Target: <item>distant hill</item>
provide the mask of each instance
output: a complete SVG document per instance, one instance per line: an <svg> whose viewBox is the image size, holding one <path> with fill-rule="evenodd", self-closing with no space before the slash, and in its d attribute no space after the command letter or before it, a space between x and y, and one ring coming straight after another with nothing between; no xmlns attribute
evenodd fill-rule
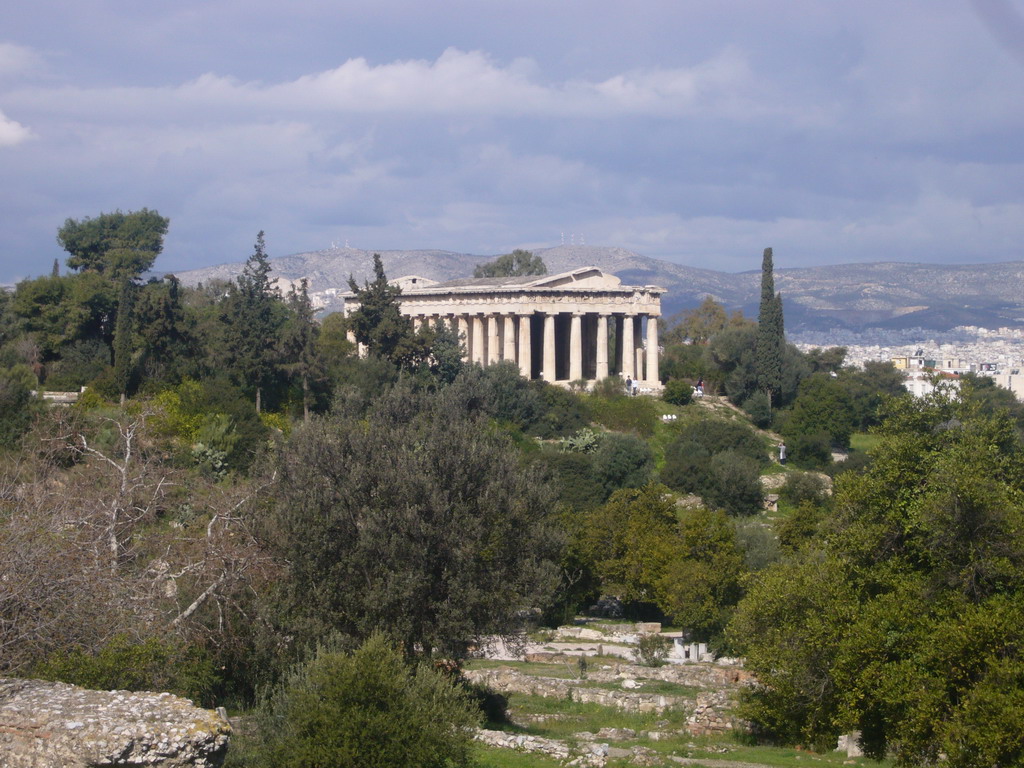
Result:
<svg viewBox="0 0 1024 768"><path fill-rule="evenodd" d="M1024 261L976 265L940 265L901 263L867 263L775 270L776 289L783 294L787 330L793 332L837 328L922 328L945 330L960 325L1024 327ZM760 286L760 269L736 274L691 267L655 259L618 247L572 245L536 250L553 274L589 264L619 276L625 284L658 285L668 290L662 301L665 317L693 307L709 295L730 309L741 309L747 316L756 317ZM345 248L333 248L272 259L273 276L293 280L306 277L314 294L346 289L349 274L360 283L371 276L374 251ZM389 278L416 275L436 280L447 280L469 276L477 264L494 259L494 255L477 255L437 250L379 251ZM243 262L177 273L188 286L214 279L233 279L242 272ZM751 261L761 262L758 254Z"/></svg>

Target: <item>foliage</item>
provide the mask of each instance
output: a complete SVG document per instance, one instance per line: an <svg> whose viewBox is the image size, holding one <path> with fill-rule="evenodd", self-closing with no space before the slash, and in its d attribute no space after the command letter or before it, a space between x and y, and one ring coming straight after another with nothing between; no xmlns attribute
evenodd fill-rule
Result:
<svg viewBox="0 0 1024 768"><path fill-rule="evenodd" d="M295 430L281 451L271 538L279 554L291 564L286 596L294 629L309 638L334 628L359 638L384 629L400 640L410 654L414 648L461 657L477 637L514 630L520 609L543 606L555 584L558 537L550 523L551 492L532 470L522 468L508 440L437 396L399 390L382 397L365 413L338 404L332 414Z"/></svg>
<svg viewBox="0 0 1024 768"><path fill-rule="evenodd" d="M703 418L696 421L680 425L677 431L677 440L683 442L692 442L702 447L710 456L727 450L747 457L765 466L768 462L767 455L764 443L761 437L745 423L741 421L730 421L712 418Z"/></svg>
<svg viewBox="0 0 1024 768"><path fill-rule="evenodd" d="M815 473L794 471L788 473L779 493L780 499L792 505L797 505L807 501L817 506L822 506L826 504L829 498L829 485L827 479Z"/></svg>
<svg viewBox="0 0 1024 768"><path fill-rule="evenodd" d="M120 632L92 653L81 649L57 651L31 669L30 675L41 679L56 680L96 690L168 691L210 706L216 678L213 660L199 648L182 643L179 639L150 637L140 641Z"/></svg>
<svg viewBox="0 0 1024 768"><path fill-rule="evenodd" d="M673 405L682 406L688 405L692 401L693 395L693 388L689 381L678 379L672 379L666 383L662 395L663 400Z"/></svg>
<svg viewBox="0 0 1024 768"><path fill-rule="evenodd" d="M253 253L247 260L242 274L231 287L220 311L220 320L224 327L227 362L237 383L254 395L256 413L261 412L263 391L271 382L276 370L279 352L277 342L284 318L279 310L280 300L269 279L271 269L265 249L264 233L259 231Z"/></svg>
<svg viewBox="0 0 1024 768"><path fill-rule="evenodd" d="M717 302L710 296L705 296L701 304L696 308L682 312L672 319L665 335L665 344L679 344L688 342L697 345L706 344L713 336L727 327L729 323L729 319L723 306Z"/></svg>
<svg viewBox="0 0 1024 768"><path fill-rule="evenodd" d="M730 451L725 451L712 456L708 462L706 483L701 490L701 496L705 503L714 508L724 509L728 514L736 516L757 514L763 506L764 496L760 480L760 471L757 462L741 454Z"/></svg>
<svg viewBox="0 0 1024 768"><path fill-rule="evenodd" d="M584 428L566 438L563 438L560 442L563 451L582 453L594 453L597 449L601 441L601 434L590 428Z"/></svg>
<svg viewBox="0 0 1024 768"><path fill-rule="evenodd" d="M651 481L654 468L654 458L650 446L642 440L632 435L616 433L609 433L604 435L594 455L594 471L600 485L604 488L606 497L616 490L624 488L639 488Z"/></svg>
<svg viewBox="0 0 1024 768"><path fill-rule="evenodd" d="M591 392L596 397L607 399L624 398L626 395L624 381L621 377L617 376L609 376L595 382L594 386Z"/></svg>
<svg viewBox="0 0 1024 768"><path fill-rule="evenodd" d="M605 490L596 473L592 454L553 452L545 451L542 460L543 466L550 475L559 502L575 509L588 509L603 503L607 497Z"/></svg>
<svg viewBox="0 0 1024 768"><path fill-rule="evenodd" d="M169 219L162 217L155 211L144 208L138 211L124 213L119 210L112 213L102 213L95 218L87 217L81 220L67 219L58 232L57 239L62 248L68 252L67 266L73 270L98 272L115 280L123 278L135 278L150 269L163 246L163 238L168 229Z"/></svg>
<svg viewBox="0 0 1024 768"><path fill-rule="evenodd" d="M788 459L796 466L809 470L822 470L827 468L832 464L831 447L831 438L827 432L822 431L814 433L797 433L786 441Z"/></svg>
<svg viewBox="0 0 1024 768"><path fill-rule="evenodd" d="M1015 639L1024 628L1021 594L1024 554L1019 534L1024 521L1024 447L1008 416L980 414L975 404L956 400L943 391L922 400L889 400L873 465L863 474L845 473L837 482L834 518L828 522L828 534L765 571L739 607L730 631L761 683L747 703L747 711L772 738L830 748L838 732L860 730L865 753L876 758L893 753L898 765L929 765L945 760L952 767L1014 763L1020 759L1020 701L1012 692L1024 674L1024 662Z"/></svg>
<svg viewBox="0 0 1024 768"><path fill-rule="evenodd" d="M757 331L756 360L757 380L759 389L767 394L771 400L775 401L782 388L785 342L782 297L774 292L773 257L772 248L765 248L763 255L761 289Z"/></svg>
<svg viewBox="0 0 1024 768"><path fill-rule="evenodd" d="M680 521L679 530L680 546L676 556L668 566L658 586L659 595L658 604L677 626L681 626L699 640L709 640L720 636L731 611L741 597L741 579L745 571L743 555L738 546L734 529L730 521L722 512L697 509L687 512Z"/></svg>
<svg viewBox="0 0 1024 768"><path fill-rule="evenodd" d="M593 396L587 399L592 416L595 421L608 429L623 432L630 432L645 438L653 435L658 422L659 414L657 406L651 398L643 397L604 398Z"/></svg>
<svg viewBox="0 0 1024 768"><path fill-rule="evenodd" d="M742 408L750 417L753 424L759 428L766 429L771 425L772 419L772 413L771 402L769 396L763 392L755 392L742 403Z"/></svg>
<svg viewBox="0 0 1024 768"><path fill-rule="evenodd" d="M271 696L258 717L262 742L257 764L282 768L314 766L325 768L356 766L387 768L399 765L445 768L471 765L472 728L479 722L479 711L464 689L443 671L426 663L410 666L384 636L376 634L351 654L340 650L338 642L319 645L313 658L293 670Z"/></svg>
<svg viewBox="0 0 1024 768"><path fill-rule="evenodd" d="M640 664L650 667L657 667L664 666L671 646L671 640L655 633L648 633L639 636L634 652L634 658Z"/></svg>
<svg viewBox="0 0 1024 768"><path fill-rule="evenodd" d="M584 539L581 549L601 580L605 594L615 594L625 601L655 602L658 595L658 586L678 550L678 537L674 503L666 488L660 485L649 485L642 489L626 489L615 492L606 504L590 513L583 533Z"/></svg>
<svg viewBox="0 0 1024 768"><path fill-rule="evenodd" d="M547 268L541 257L525 250L515 249L512 253L501 256L491 262L477 265L474 270L473 278L526 276L533 275L547 275Z"/></svg>
<svg viewBox="0 0 1024 768"><path fill-rule="evenodd" d="M371 354L384 358L400 368L411 369L426 361L429 355L431 340L429 331L414 333L410 319L401 314L399 306L400 287L389 284L379 254L374 254L374 280L360 288L353 278L349 277L349 287L358 303L358 309L348 317L349 326L355 335L358 343L366 345Z"/></svg>
<svg viewBox="0 0 1024 768"><path fill-rule="evenodd" d="M855 416L852 404L845 388L842 383L826 374L819 373L806 378L800 385L797 397L785 426L784 435L790 440L801 435L827 434L830 443L842 448L848 448L851 435L855 425Z"/></svg>
<svg viewBox="0 0 1024 768"><path fill-rule="evenodd" d="M41 404L32 394L38 385L30 367L24 364L20 364L7 368L0 368L0 448L14 448L31 425L33 417L41 408Z"/></svg>

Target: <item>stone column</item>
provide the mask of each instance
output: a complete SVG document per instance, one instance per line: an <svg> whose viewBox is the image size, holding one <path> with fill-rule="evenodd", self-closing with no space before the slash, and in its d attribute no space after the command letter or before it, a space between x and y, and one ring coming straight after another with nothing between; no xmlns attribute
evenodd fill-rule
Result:
<svg viewBox="0 0 1024 768"><path fill-rule="evenodd" d="M532 314L518 315L518 328L519 332L518 347L518 360L521 375L530 380L532 373L531 319Z"/></svg>
<svg viewBox="0 0 1024 768"><path fill-rule="evenodd" d="M574 313L571 317L570 334L570 354L569 381L576 381L582 378L582 315L578 313Z"/></svg>
<svg viewBox="0 0 1024 768"><path fill-rule="evenodd" d="M494 313L487 315L487 365L499 361L499 354L500 350L499 345L498 318Z"/></svg>
<svg viewBox="0 0 1024 768"><path fill-rule="evenodd" d="M644 362L645 358L643 346L642 329L642 325L643 315L636 315L633 326L635 333L633 342L635 351L635 378L644 381Z"/></svg>
<svg viewBox="0 0 1024 768"><path fill-rule="evenodd" d="M485 349L484 319L481 315L473 315L471 319L473 328L472 351L472 361L477 364L484 365L485 361L484 353Z"/></svg>
<svg viewBox="0 0 1024 768"><path fill-rule="evenodd" d="M623 353L624 325L624 317L621 315L612 315L615 325L615 336L616 340L615 355L615 372L621 376L623 374L625 366L625 359Z"/></svg>
<svg viewBox="0 0 1024 768"><path fill-rule="evenodd" d="M660 384L659 369L658 326L658 321L656 316L650 315L647 321L647 366L645 379L649 382L656 386Z"/></svg>
<svg viewBox="0 0 1024 768"><path fill-rule="evenodd" d="M464 315L457 315L456 328L464 346L465 352L463 359L466 363L472 360L471 354L472 346L472 341L470 327L468 318Z"/></svg>
<svg viewBox="0 0 1024 768"><path fill-rule="evenodd" d="M503 346L502 359L508 361L515 362L516 357L515 319L514 315L509 314L504 316L503 331Z"/></svg>
<svg viewBox="0 0 1024 768"><path fill-rule="evenodd" d="M555 321L555 315L550 313L545 313L544 318L543 349L543 356L542 377L545 381L554 382L556 375Z"/></svg>
<svg viewBox="0 0 1024 768"><path fill-rule="evenodd" d="M636 378L635 371L636 358L634 345L635 339L635 316L627 314L624 318L622 337L622 374L631 378Z"/></svg>
<svg viewBox="0 0 1024 768"><path fill-rule="evenodd" d="M599 381L609 376L608 333L608 314L599 314L597 321L596 371L596 379Z"/></svg>

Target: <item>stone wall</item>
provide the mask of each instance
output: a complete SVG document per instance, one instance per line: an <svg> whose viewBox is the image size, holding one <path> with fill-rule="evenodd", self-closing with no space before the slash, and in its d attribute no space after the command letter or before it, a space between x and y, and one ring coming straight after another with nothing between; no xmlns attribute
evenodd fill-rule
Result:
<svg viewBox="0 0 1024 768"><path fill-rule="evenodd" d="M168 693L133 693L122 691L93 691L62 683L0 678L0 766L7 768L90 768L103 765L146 766L153 768L215 768L223 763L231 730L227 721L218 713L193 706L191 702Z"/></svg>

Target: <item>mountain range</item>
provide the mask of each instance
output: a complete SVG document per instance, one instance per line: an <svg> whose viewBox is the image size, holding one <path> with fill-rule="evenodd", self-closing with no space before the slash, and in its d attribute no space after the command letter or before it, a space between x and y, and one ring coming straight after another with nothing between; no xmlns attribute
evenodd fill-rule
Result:
<svg viewBox="0 0 1024 768"><path fill-rule="evenodd" d="M962 324L989 328L1024 327L1024 261L969 265L951 265L884 262L775 269L775 289L783 294L787 332L820 331L832 328L863 330L870 328L904 329L917 327L942 331ZM602 246L566 245L534 250L543 258L550 274L585 266L596 266L619 277L624 284L656 285L666 289L662 302L664 317L696 306L708 295L730 310L740 309L748 317L756 317L760 293L760 253L750 259L758 268L738 274L656 260L622 248ZM293 281L306 277L312 294L331 307L333 294L346 290L350 274L359 284L372 276L373 253L380 253L388 277L415 275L441 281L471 276L475 266L496 257L437 250L369 251L347 248L334 248L271 259L272 277ZM233 279L243 272L243 261L177 273L184 284Z"/></svg>

